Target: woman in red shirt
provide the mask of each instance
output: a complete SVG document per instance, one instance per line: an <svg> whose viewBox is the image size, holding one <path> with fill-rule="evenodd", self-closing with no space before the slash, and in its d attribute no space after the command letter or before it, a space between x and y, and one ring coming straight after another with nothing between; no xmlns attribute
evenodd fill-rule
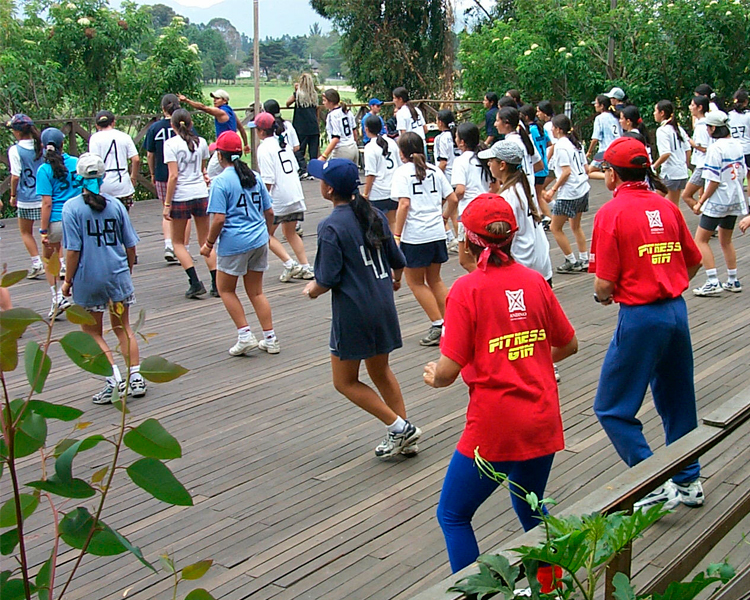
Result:
<svg viewBox="0 0 750 600"><path fill-rule="evenodd" d="M470 564L480 555L471 522L474 513L499 485L480 474L474 462L475 449L513 484L542 498L555 453L564 448L563 430L553 364L577 352L578 343L573 329L547 282L539 273L517 263L511 257L510 248L517 226L513 210L507 202L496 194L481 194L467 207L462 216L468 248L478 260L477 270L457 280L448 294L440 360L426 365L423 378L429 386L444 387L452 384L460 373L469 390L470 397L465 428L446 474L437 513L445 537L452 570L456 572ZM525 531L535 527L541 519L524 500L511 495L511 501Z"/></svg>

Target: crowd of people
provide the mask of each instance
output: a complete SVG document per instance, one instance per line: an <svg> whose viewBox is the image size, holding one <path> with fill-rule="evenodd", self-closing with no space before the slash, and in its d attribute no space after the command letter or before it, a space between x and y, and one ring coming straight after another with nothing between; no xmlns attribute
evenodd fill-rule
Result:
<svg viewBox="0 0 750 600"><path fill-rule="evenodd" d="M588 148L566 114L554 114L552 102L524 103L518 90L485 95L486 118L483 129L443 107L432 126L402 86L392 91L393 117L384 121L379 98L371 99L361 123L333 88L322 93L328 143L319 156L318 91L305 73L285 105L295 107L292 122L283 119L278 101L268 100L249 126L258 131L257 173L243 161L250 142L223 89L212 92L213 107L170 93L162 99L163 118L153 123L145 139L148 169L163 208L164 260L180 264L189 280L185 298L220 297L238 333L229 355L281 352L263 282L270 251L281 261L280 281L308 280L303 293L311 300L331 291L332 320L329 344L334 389L385 425L385 438L374 450L379 458L416 455L422 431L409 420L399 383L389 366L389 354L403 345L394 297L404 278L429 323L419 345L440 347L440 359L424 366L424 382L432 387L450 386L460 374L470 391L466 425L446 476L437 512L454 572L473 562L479 553L470 519L498 485L481 476L473 462L475 448L518 489L543 495L556 453L564 448L556 364L578 351L578 338L553 292L553 276L593 272L596 302L620 305L618 326L604 361L593 409L622 459L631 467L652 454L636 416L650 384L669 444L697 426L692 353L684 292L702 264L708 279L692 293L701 297L741 291L732 236L738 217L748 214L744 183L750 163L750 109L746 90L737 90L728 114L709 86L699 85L690 103L692 136L680 125L674 104L666 99L654 105L655 136L645 128L640 111L618 86L593 100L596 116ZM117 394L146 395L146 384L139 372L138 344L129 325L129 308L136 302L132 280L138 237L128 216L140 167L138 149L110 111L99 111L87 153L75 158L64 152L65 135L51 126L40 132L29 117L18 113L7 124L18 142L9 149L12 206L17 208L19 232L30 258L29 280L45 276L51 291L50 319L60 319L73 301L94 315L95 324L82 327L97 340L114 369L94 403L110 403ZM704 502L697 461L638 503L699 506ZM309 262L300 229L307 208L301 180L319 179L321 194L334 208L318 227L314 266ZM589 209L590 179L602 179L613 197L597 213L589 236L580 220ZM184 104L214 116L216 141L211 144L197 134ZM127 376L123 377L101 330L106 311L126 360ZM440 274L452 251L466 273L448 290ZM210 277L207 291L188 248L193 228ZM513 505L525 530L539 523L539 514L512 493ZM237 290L240 277L261 329L260 340L253 334ZM710 241L717 228L728 277L720 282ZM43 257L60 256L60 277L44 266L32 228L38 221ZM692 236L679 207L681 200L701 218ZM548 230L564 255L564 262L552 268ZM359 380L362 360L376 389ZM275 234L279 226L294 258ZM575 250L563 229L567 223L574 238ZM750 216L739 223L742 232L750 226Z"/></svg>

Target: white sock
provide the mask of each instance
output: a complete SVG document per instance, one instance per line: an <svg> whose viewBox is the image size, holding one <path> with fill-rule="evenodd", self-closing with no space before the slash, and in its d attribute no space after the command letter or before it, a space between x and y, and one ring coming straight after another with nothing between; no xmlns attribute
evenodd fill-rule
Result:
<svg viewBox="0 0 750 600"><path fill-rule="evenodd" d="M399 433L403 432L406 426L406 421L398 415L397 418L392 424L387 426L388 433Z"/></svg>
<svg viewBox="0 0 750 600"><path fill-rule="evenodd" d="M50 287L53 301L55 301L56 302L58 298L58 293L57 289L55 285L51 286Z"/></svg>
<svg viewBox="0 0 750 600"><path fill-rule="evenodd" d="M588 253L589 252L579 252L579 260L583 262L587 261L589 260Z"/></svg>
<svg viewBox="0 0 750 600"><path fill-rule="evenodd" d="M310 267L309 263L305 263L300 265L303 269L309 269Z"/></svg>
<svg viewBox="0 0 750 600"><path fill-rule="evenodd" d="M294 260L290 258L290 259L284 262L283 263L284 267L288 269L291 269L294 265Z"/></svg>
<svg viewBox="0 0 750 600"><path fill-rule="evenodd" d="M707 269L706 272L707 278L709 282L714 283L718 282L718 278L717 269L715 268L713 269Z"/></svg>
<svg viewBox="0 0 750 600"><path fill-rule="evenodd" d="M264 339L268 342L272 342L276 340L276 335L274 329L270 329L272 330L263 330Z"/></svg>
<svg viewBox="0 0 750 600"><path fill-rule="evenodd" d="M575 263L576 261L575 253L571 253L567 255L565 255L565 257L568 262Z"/></svg>
<svg viewBox="0 0 750 600"><path fill-rule="evenodd" d="M118 383L122 381L122 377L119 369L117 365L112 365L113 373L112 377L114 381Z"/></svg>
<svg viewBox="0 0 750 600"><path fill-rule="evenodd" d="M38 255L31 257L32 265L33 267L37 267L42 265L42 262L39 255Z"/></svg>
<svg viewBox="0 0 750 600"><path fill-rule="evenodd" d="M442 327L444 321L443 319L439 319L435 321L430 322L433 327Z"/></svg>
<svg viewBox="0 0 750 600"><path fill-rule="evenodd" d="M190 247L188 243L185 247L187 252L189 253L190 251Z"/></svg>
<svg viewBox="0 0 750 600"><path fill-rule="evenodd" d="M452 230L453 229L448 229L446 233L447 239L446 237L446 241L449 243L452 242L455 238L455 236Z"/></svg>
<svg viewBox="0 0 750 600"><path fill-rule="evenodd" d="M251 335L251 328L248 326L244 326L246 327L238 328L238 339L245 341L249 339Z"/></svg>
<svg viewBox="0 0 750 600"><path fill-rule="evenodd" d="M134 378L140 378L140 364L136 365L129 368L129 379L131 380L136 376L138 376Z"/></svg>
<svg viewBox="0 0 750 600"><path fill-rule="evenodd" d="M165 246L165 249L173 249L172 239L165 239L164 242Z"/></svg>
<svg viewBox="0 0 750 600"><path fill-rule="evenodd" d="M730 283L734 283L737 279L737 269L727 269L728 278L728 282Z"/></svg>

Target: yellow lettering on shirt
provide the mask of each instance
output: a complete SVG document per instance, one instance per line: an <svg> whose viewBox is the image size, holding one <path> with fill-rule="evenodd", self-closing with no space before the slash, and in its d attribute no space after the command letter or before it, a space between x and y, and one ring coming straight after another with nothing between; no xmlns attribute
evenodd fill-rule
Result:
<svg viewBox="0 0 750 600"><path fill-rule="evenodd" d="M672 258L673 253L682 251L681 243L678 241L672 241L668 242L661 242L644 244L638 247L638 257L648 256L654 265L670 263Z"/></svg>
<svg viewBox="0 0 750 600"><path fill-rule="evenodd" d="M536 342L541 342L546 340L546 332L544 328L528 330L496 337L489 340L489 353L491 354L501 350L508 350L508 356L509 360L514 361L520 358L525 358L533 356Z"/></svg>

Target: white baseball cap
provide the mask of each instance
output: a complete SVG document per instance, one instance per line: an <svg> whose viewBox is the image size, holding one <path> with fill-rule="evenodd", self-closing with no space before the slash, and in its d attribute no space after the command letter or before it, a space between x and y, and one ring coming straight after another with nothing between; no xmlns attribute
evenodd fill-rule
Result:
<svg viewBox="0 0 750 600"><path fill-rule="evenodd" d="M78 175L85 179L98 179L104 177L106 170L104 163L100 157L92 153L84 153L79 156L76 169Z"/></svg>
<svg viewBox="0 0 750 600"><path fill-rule="evenodd" d="M218 89L216 91L209 93L212 98L224 99L228 104L229 100L229 95L227 91L223 89Z"/></svg>
<svg viewBox="0 0 750 600"><path fill-rule="evenodd" d="M720 110L709 111L704 117L705 124L716 127L723 126L728 126L729 123L728 119L728 115L724 112Z"/></svg>
<svg viewBox="0 0 750 600"><path fill-rule="evenodd" d="M613 87L609 92L605 94L607 97L616 99L621 100L625 99L626 95L624 91L619 87Z"/></svg>

